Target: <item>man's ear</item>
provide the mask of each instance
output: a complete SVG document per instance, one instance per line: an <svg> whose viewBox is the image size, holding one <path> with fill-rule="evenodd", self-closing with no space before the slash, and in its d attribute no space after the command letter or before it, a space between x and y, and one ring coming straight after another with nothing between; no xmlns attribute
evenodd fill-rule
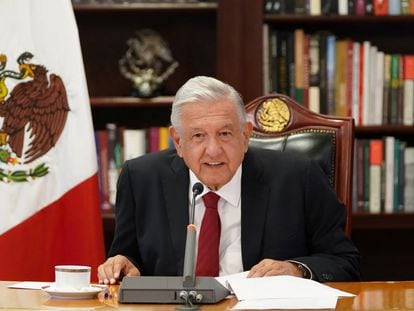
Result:
<svg viewBox="0 0 414 311"><path fill-rule="evenodd" d="M180 141L181 139L178 133L173 126L171 126L169 127L169 131L170 137L171 137L175 147L178 155L181 157L181 148Z"/></svg>

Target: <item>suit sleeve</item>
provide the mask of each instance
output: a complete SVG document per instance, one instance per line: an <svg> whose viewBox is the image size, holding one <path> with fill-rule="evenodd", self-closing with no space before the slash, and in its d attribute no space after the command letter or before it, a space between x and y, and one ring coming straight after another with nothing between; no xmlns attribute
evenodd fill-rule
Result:
<svg viewBox="0 0 414 311"><path fill-rule="evenodd" d="M359 252L350 239L345 235L344 228L346 217L346 208L338 199L333 189L329 184L327 179L319 167L315 162L311 161L308 167L305 189L305 218L307 242L310 252L309 256L293 258L292 259L303 263L309 266L313 273L315 279L321 282L340 281L353 281L360 280L359 266L360 256Z"/></svg>
<svg viewBox="0 0 414 311"><path fill-rule="evenodd" d="M116 221L114 238L108 256L123 255L127 257L139 270L142 262L136 238L135 209L135 198L134 198L131 180L129 162L127 161L124 166L118 180L117 188L116 207L115 211L116 215Z"/></svg>

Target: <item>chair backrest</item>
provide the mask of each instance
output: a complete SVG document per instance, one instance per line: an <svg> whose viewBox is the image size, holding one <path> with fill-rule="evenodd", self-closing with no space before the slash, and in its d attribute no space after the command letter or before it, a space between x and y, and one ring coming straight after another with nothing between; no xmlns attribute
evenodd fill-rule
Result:
<svg viewBox="0 0 414 311"><path fill-rule="evenodd" d="M287 96L279 94L270 94L253 100L245 106L248 120L253 123L253 131L250 141L250 145L277 150L299 152L317 161L320 165L340 199L345 205L347 209L347 218L345 230L347 235L351 236L352 192L354 122L352 118L331 116L314 113Z"/></svg>

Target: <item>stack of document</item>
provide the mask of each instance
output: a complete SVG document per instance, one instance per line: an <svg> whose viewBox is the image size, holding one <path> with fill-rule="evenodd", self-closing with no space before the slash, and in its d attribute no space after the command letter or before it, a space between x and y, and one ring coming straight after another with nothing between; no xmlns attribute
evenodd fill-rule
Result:
<svg viewBox="0 0 414 311"><path fill-rule="evenodd" d="M216 279L229 289L235 295L239 302L233 308L233 310L250 309L254 310L275 309L335 309L338 297L353 297L356 295L341 291L315 281L291 276L274 276L258 278L246 278L247 272L218 278Z"/></svg>

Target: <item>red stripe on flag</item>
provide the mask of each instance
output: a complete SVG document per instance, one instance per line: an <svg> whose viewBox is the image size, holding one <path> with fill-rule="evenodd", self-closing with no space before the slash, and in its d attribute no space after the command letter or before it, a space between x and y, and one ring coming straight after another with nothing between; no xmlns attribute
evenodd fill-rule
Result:
<svg viewBox="0 0 414 311"><path fill-rule="evenodd" d="M95 174L66 193L59 199L0 236L0 279L18 281L24 280L39 281L54 281L54 266L60 264L88 265L92 267L92 281L97 282L97 266L102 263L105 257L101 213L100 215L97 174Z"/></svg>

